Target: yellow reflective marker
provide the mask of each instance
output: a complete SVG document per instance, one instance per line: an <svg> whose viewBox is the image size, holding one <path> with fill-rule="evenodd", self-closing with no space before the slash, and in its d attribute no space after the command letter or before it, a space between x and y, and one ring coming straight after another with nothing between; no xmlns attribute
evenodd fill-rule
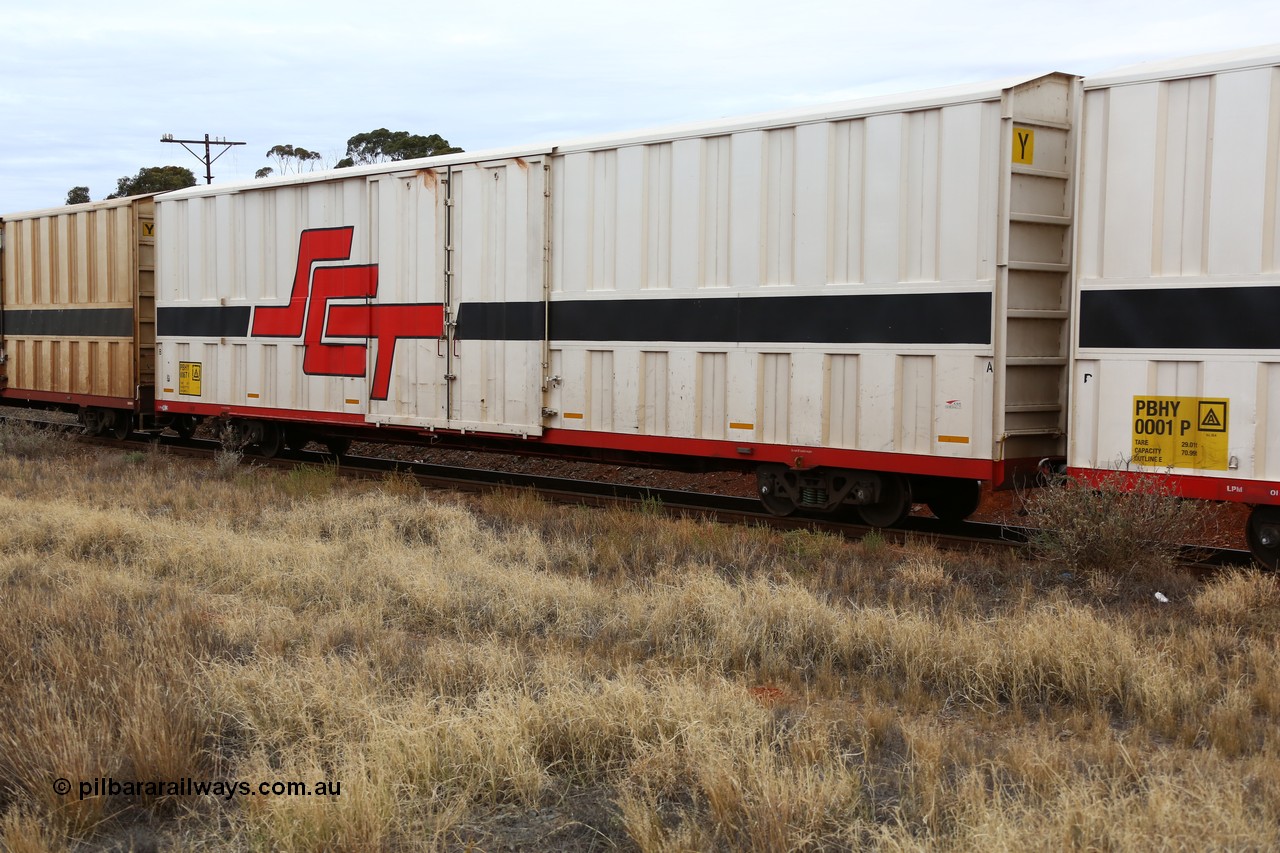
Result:
<svg viewBox="0 0 1280 853"><path fill-rule="evenodd" d="M1035 130L1028 128L1015 127L1013 131L1014 136L1013 140L1012 163L1030 165L1034 164Z"/></svg>

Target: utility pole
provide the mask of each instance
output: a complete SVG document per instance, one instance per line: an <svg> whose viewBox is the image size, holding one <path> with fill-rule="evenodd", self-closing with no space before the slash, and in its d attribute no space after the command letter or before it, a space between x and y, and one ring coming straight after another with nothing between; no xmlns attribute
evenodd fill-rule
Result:
<svg viewBox="0 0 1280 853"><path fill-rule="evenodd" d="M211 140L209 134L205 134L203 140L189 140L175 139L172 134L164 134L161 138L161 142L182 144L187 151L206 165L206 183L211 185L213 177L211 171L212 163L224 154L233 146L247 144L243 142L231 142L221 138ZM201 144L203 141L204 151L203 157L188 146ZM225 146L216 156L211 156L211 149L212 145Z"/></svg>

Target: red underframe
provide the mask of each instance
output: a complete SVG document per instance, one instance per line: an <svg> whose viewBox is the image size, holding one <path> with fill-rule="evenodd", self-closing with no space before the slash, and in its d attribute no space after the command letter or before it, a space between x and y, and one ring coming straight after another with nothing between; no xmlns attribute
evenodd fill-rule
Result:
<svg viewBox="0 0 1280 853"><path fill-rule="evenodd" d="M1133 489L1143 484L1158 482L1162 488L1169 488L1174 495L1191 499L1238 502L1254 504L1280 504L1280 483L1269 481L1230 479L1222 477L1189 475L1174 475L1155 472L1120 471L1071 467L1067 470L1069 476L1097 485L1105 483L1118 483L1125 488Z"/></svg>
<svg viewBox="0 0 1280 853"><path fill-rule="evenodd" d="M77 394L10 388L0 390L0 398L17 401L33 401L82 406L89 406L118 409L136 409L138 403L132 398L119 398L108 396Z"/></svg>
<svg viewBox="0 0 1280 853"><path fill-rule="evenodd" d="M1015 462L957 458L707 439L655 436L557 428L547 428L540 437L522 439L510 434L469 431L465 434L509 441L514 445L621 451L638 454L695 457L733 460L741 464L780 463L796 468L826 467L888 471L906 474L947 477L1001 482L1007 467ZM427 430L397 425L381 426L368 422L364 413L311 412L279 408L230 406L165 399L156 402L157 413L187 414L273 420L347 429L362 427L370 434L394 432L401 438L431 434L460 434L453 430Z"/></svg>

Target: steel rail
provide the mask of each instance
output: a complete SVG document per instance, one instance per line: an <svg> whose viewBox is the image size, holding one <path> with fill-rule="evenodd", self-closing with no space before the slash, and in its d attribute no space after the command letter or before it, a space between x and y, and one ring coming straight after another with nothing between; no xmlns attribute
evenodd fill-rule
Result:
<svg viewBox="0 0 1280 853"><path fill-rule="evenodd" d="M375 456L345 455L337 462L326 452L282 450L275 458L242 453L242 462L263 466L288 468L300 465L336 465L339 472L347 476L366 477L407 474L425 487L477 493L502 488L529 489L545 500L599 506L651 506L671 514L713 518L721 522L763 526L776 529L822 531L857 540L876 530L888 541L898 543L925 541L947 549L1026 546L1036 529L980 522L947 522L931 517L911 516L895 527L875 528L853 519L850 512L833 515L800 512L782 517L767 513L756 499L717 494L414 461ZM134 433L124 439L77 435L78 442L105 447L148 448L157 444L173 454L199 458L211 458L224 449L219 441L197 438L185 439L164 435ZM1186 566L1206 570L1253 564L1252 555L1246 550L1184 544L1182 551ZM77 425L5 414L0 420L14 420L67 430L75 429Z"/></svg>

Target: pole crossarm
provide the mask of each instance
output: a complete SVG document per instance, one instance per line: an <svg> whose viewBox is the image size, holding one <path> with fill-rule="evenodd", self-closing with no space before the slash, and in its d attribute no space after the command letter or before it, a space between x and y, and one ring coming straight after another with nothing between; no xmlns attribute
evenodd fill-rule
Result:
<svg viewBox="0 0 1280 853"><path fill-rule="evenodd" d="M245 142L229 141L222 139L211 139L209 134L205 134L203 140L195 139L177 139L171 134L166 134L161 137L161 142L180 144L191 154L206 165L206 183L211 185L213 178L211 168L213 163L234 146L247 144ZM204 153L203 157L188 145L204 145ZM210 154L212 146L223 146L221 150L215 155Z"/></svg>

